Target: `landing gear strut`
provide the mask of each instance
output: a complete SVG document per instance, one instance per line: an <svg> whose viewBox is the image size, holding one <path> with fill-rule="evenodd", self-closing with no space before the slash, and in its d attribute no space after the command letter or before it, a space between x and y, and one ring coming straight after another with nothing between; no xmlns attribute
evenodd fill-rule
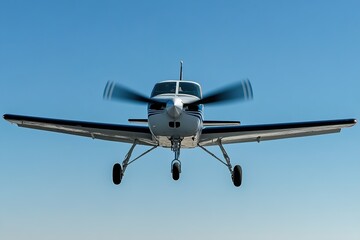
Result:
<svg viewBox="0 0 360 240"><path fill-rule="evenodd" d="M181 144L181 140L179 139L172 139L171 141L172 147L171 145L171 150L173 151L175 155L175 159L172 161L171 166L171 171L173 180L177 181L180 177L181 169L181 163L179 159L180 153Z"/></svg>
<svg viewBox="0 0 360 240"><path fill-rule="evenodd" d="M200 145L198 145L199 147L209 154L222 163L228 168L231 175L231 178L233 182L234 186L238 187L241 186L242 180L242 170L241 166L237 165L233 168L232 167L230 160L230 159L222 144L220 138L217 142L223 154L225 161L221 159L211 152L204 147Z"/></svg>
<svg viewBox="0 0 360 240"><path fill-rule="evenodd" d="M123 159L122 166L118 163L115 163L113 167L113 182L115 185L119 185L121 182L122 178L124 175L126 168L132 163L148 153L158 147L156 146L154 146L146 151L142 153L142 154L130 161L131 156L134 149L137 144L137 143L136 139L130 149L126 155L124 161Z"/></svg>

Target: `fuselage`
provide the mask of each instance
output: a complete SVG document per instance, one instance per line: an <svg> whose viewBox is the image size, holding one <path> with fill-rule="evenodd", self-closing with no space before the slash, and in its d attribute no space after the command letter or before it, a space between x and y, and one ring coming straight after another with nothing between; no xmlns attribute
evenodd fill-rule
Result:
<svg viewBox="0 0 360 240"><path fill-rule="evenodd" d="M150 103L148 106L148 122L150 130L154 137L162 147L171 147L173 140L181 141L181 148L189 148L196 147L203 127L203 104L197 105L192 103L202 98L201 86L197 83L192 81L176 80L167 80L156 84L151 94L152 99L156 100L156 103Z"/></svg>

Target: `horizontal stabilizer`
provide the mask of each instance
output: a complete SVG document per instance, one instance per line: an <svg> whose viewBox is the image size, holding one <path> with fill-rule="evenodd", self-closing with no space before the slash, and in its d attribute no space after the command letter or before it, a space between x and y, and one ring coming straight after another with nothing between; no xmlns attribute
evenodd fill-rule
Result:
<svg viewBox="0 0 360 240"><path fill-rule="evenodd" d="M240 125L240 121L221 121L205 120L203 123L204 126L236 126ZM146 124L148 123L148 119L129 119L127 120L131 123Z"/></svg>
<svg viewBox="0 0 360 240"><path fill-rule="evenodd" d="M148 119L129 119L127 120L131 123L135 123L146 124L148 123Z"/></svg>
<svg viewBox="0 0 360 240"><path fill-rule="evenodd" d="M203 121L203 125L206 126L233 126L240 125L240 121L221 121L205 120L207 121Z"/></svg>

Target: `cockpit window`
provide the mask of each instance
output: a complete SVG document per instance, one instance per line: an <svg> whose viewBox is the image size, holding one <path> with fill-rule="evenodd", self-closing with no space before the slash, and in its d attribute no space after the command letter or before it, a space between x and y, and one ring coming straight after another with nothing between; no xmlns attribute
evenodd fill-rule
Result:
<svg viewBox="0 0 360 240"><path fill-rule="evenodd" d="M196 97L201 98L201 94L200 89L198 85L190 82L179 82L179 87L178 94L186 94L196 96Z"/></svg>
<svg viewBox="0 0 360 240"><path fill-rule="evenodd" d="M176 82L161 82L163 83L158 83L155 85L151 94L151 97L153 97L160 94L164 94L169 93L174 94L176 90Z"/></svg>

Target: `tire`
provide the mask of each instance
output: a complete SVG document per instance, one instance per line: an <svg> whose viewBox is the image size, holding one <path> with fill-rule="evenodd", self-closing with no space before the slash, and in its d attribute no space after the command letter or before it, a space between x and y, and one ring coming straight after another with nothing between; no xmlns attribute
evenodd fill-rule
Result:
<svg viewBox="0 0 360 240"><path fill-rule="evenodd" d="M233 174L232 178L234 186L239 187L241 186L242 182L242 170L241 166L237 165L236 165L233 170Z"/></svg>
<svg viewBox="0 0 360 240"><path fill-rule="evenodd" d="M119 185L121 183L122 177L122 168L120 164L119 163L115 163L117 164L114 164L113 169L113 182L115 185Z"/></svg>
<svg viewBox="0 0 360 240"><path fill-rule="evenodd" d="M172 176L173 180L177 181L179 179L180 175L180 164L177 162L175 162L172 167Z"/></svg>

